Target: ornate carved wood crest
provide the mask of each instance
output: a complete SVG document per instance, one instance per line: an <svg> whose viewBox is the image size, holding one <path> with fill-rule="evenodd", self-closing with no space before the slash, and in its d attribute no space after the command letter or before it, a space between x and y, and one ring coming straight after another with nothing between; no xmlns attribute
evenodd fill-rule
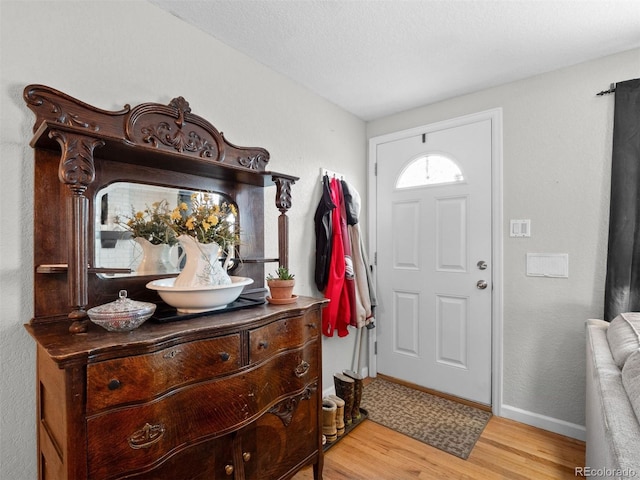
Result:
<svg viewBox="0 0 640 480"><path fill-rule="evenodd" d="M255 172L264 172L270 158L269 152L261 147L243 147L232 144L210 122L199 116L192 113L189 103L182 97L174 98L167 106L156 103L144 103L132 108L128 104L120 111L107 111L91 106L52 88L41 85L30 85L25 88L23 95L28 107L38 116L33 128L35 133L46 121L50 126L63 125L74 131L92 131L95 138L122 144L122 138L128 144L207 160L237 169Z"/></svg>

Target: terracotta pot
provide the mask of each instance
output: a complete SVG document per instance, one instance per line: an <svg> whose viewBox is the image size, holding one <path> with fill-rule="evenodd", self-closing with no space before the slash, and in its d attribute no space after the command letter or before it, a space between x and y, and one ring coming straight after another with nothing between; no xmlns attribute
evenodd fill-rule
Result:
<svg viewBox="0 0 640 480"><path fill-rule="evenodd" d="M268 279L267 284L270 290L272 300L273 299L289 299L293 297L293 289L295 284L295 280L286 280L274 279L269 281Z"/></svg>

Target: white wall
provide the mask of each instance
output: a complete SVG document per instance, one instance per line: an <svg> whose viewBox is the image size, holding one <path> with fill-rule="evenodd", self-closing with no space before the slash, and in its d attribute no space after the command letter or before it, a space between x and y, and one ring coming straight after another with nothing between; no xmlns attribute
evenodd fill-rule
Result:
<svg viewBox="0 0 640 480"><path fill-rule="evenodd" d="M602 318L607 245L611 147L614 96L597 97L595 93L609 88L610 83L640 77L640 49L616 55L405 112L371 122L367 125L367 137L372 137L498 107L503 109L504 294L503 397L501 412L505 416L578 437L583 436L585 375L584 323L587 318ZM525 276L525 254L529 253L569 253L569 278L565 280ZM509 238L509 219L531 219L532 238Z"/></svg>
<svg viewBox="0 0 640 480"><path fill-rule="evenodd" d="M12 2L0 1L1 76L0 81L0 157L2 164L0 179L0 363L2 370L0 393L0 479L36 479L35 346L23 327L33 314L33 246L31 242L33 197L33 152L29 145L34 117L21 98L23 87L33 82L48 85L102 109L117 110L127 103L157 102L167 104L173 97L184 96L190 103L193 112L213 122L234 144L265 147L272 153L269 169L302 177L293 187L293 207L290 211L290 265L297 278L296 294L318 295L313 282L313 213L320 196L319 167L342 172L364 195L366 186L366 147L364 122L148 3L139 1ZM350 367L354 336L343 339L324 339L324 386L332 384L332 372ZM275 187L267 189L265 210L272 212L266 238L268 249L276 253Z"/></svg>

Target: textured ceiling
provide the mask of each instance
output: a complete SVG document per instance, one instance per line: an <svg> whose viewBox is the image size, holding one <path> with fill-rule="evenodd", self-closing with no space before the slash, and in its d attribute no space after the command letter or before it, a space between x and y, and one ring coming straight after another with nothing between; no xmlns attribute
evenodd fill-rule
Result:
<svg viewBox="0 0 640 480"><path fill-rule="evenodd" d="M640 0L296 0L149 0L154 4L363 119L368 120L524 78L640 46Z"/></svg>

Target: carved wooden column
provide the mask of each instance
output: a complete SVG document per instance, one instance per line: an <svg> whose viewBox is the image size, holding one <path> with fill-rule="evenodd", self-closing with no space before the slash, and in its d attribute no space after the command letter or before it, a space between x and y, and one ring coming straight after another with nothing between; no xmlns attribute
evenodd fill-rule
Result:
<svg viewBox="0 0 640 480"><path fill-rule="evenodd" d="M278 234L279 256L279 265L288 268L288 254L289 250L288 241L288 230L289 232L288 219L286 212L292 207L291 194L291 185L296 182L290 177L272 175L272 179L276 184L277 188L275 202L276 206L281 213L278 219Z"/></svg>
<svg viewBox="0 0 640 480"><path fill-rule="evenodd" d="M88 319L86 309L88 302L88 220L89 202L85 195L86 188L95 180L95 170L93 154L94 149L104 145L104 141L91 137L79 134L65 132L61 130L52 130L49 134L50 138L54 139L60 144L62 152L59 166L58 175L61 182L67 185L71 193L67 205L69 222L68 227L68 244L67 271L69 302L72 310L68 317L74 321L69 328L70 332L77 333L86 331Z"/></svg>

